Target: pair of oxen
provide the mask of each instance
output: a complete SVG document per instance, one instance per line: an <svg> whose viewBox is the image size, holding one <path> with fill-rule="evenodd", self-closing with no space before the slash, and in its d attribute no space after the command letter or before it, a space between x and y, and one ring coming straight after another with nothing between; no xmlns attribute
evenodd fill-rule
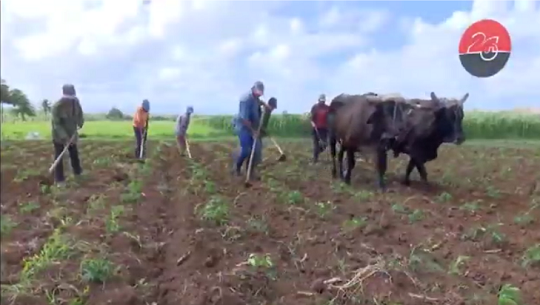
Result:
<svg viewBox="0 0 540 305"><path fill-rule="evenodd" d="M337 155L340 177L345 183L350 184L352 171L356 162L354 154L361 151L374 154L378 175L378 185L383 192L386 188L385 175L387 168L387 151L392 150L395 158L403 153L410 157L402 183L410 186L410 175L415 167L418 171L423 182L427 182L426 162L436 159L438 148L444 143L462 144L465 140L462 124L464 116L463 105L469 96L468 92L460 99L439 98L432 92L429 99L406 99L398 94L382 95L371 93L360 95L341 94L333 99L330 105L329 120L329 141L332 160L332 176L337 179L336 160L337 143L340 143ZM347 157L347 169L343 170L343 160L345 153Z"/></svg>

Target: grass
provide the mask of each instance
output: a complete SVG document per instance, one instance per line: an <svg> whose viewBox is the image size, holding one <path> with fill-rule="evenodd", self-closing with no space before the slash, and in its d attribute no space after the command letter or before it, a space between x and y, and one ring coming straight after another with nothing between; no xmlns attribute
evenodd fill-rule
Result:
<svg viewBox="0 0 540 305"><path fill-rule="evenodd" d="M463 125L468 140L492 140L497 139L501 140L540 140L540 116L532 114L520 114L504 112L485 112L474 111L467 112ZM192 139L210 139L214 140L220 138L233 137L233 132L231 123L232 115L221 115L217 116L194 116L190 127L189 134ZM111 121L90 115L81 133L83 137L105 139L127 139L133 137L131 121ZM303 114L273 114L268 127L271 134L277 137L297 138L302 137L309 137L311 133L307 115ZM43 118L25 122L10 120L6 120L2 125L2 137L9 139L24 139L31 132L38 132L42 138L49 138L51 129L49 121ZM173 118L158 117L150 123L149 137L160 139L170 138L174 137L175 122Z"/></svg>
<svg viewBox="0 0 540 305"><path fill-rule="evenodd" d="M86 122L80 134L82 138L117 139L129 139L133 137L133 131L131 121L107 121L92 121ZM28 133L34 132L38 132L41 139L47 139L51 137L51 128L49 122L37 121L31 122L11 122L2 124L2 137L5 139L11 139L16 140L25 139ZM190 137L194 139L201 138L205 138L224 137L230 134L226 131L217 129L194 119L190 127ZM157 121L150 123L148 137L161 139L174 138L174 134L175 122L169 121Z"/></svg>

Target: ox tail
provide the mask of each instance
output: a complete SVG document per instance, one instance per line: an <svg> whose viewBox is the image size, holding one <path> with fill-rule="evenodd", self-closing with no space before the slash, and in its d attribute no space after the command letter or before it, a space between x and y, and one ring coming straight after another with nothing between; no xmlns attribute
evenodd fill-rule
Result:
<svg viewBox="0 0 540 305"><path fill-rule="evenodd" d="M333 178L337 178L336 159L336 147L337 141L335 133L332 128L329 128L328 135L330 150L332 164L332 168L331 172Z"/></svg>

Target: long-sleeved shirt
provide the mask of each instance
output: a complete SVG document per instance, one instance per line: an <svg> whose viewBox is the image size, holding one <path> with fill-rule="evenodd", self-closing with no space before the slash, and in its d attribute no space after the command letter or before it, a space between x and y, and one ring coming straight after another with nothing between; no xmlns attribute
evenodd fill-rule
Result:
<svg viewBox="0 0 540 305"><path fill-rule="evenodd" d="M251 123L253 129L257 129L260 123L259 104L259 100L253 96L250 91L250 93L246 94L240 99L239 106L239 112L235 124L235 129L237 133L243 130L249 130L249 128L243 124L243 119Z"/></svg>
<svg viewBox="0 0 540 305"><path fill-rule="evenodd" d="M133 126L139 128L145 128L148 118L149 113L143 110L142 106L139 106L136 111L133 117Z"/></svg>
<svg viewBox="0 0 540 305"><path fill-rule="evenodd" d="M186 114L184 114L178 116L176 122L176 126L175 130L177 135L185 135L189 126L190 122L190 116Z"/></svg>
<svg viewBox="0 0 540 305"><path fill-rule="evenodd" d="M70 97L63 97L53 105L51 110L52 118L51 122L52 126L52 131L53 141L58 142L64 142L70 139L72 136L77 134L77 129L83 127L84 123L84 114L78 98L69 96Z"/></svg>

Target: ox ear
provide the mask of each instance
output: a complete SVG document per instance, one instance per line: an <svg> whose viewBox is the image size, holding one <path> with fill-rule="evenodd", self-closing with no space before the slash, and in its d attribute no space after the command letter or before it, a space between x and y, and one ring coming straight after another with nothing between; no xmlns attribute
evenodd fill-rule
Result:
<svg viewBox="0 0 540 305"><path fill-rule="evenodd" d="M469 93L466 93L460 100L459 102L461 106L462 105L463 105L466 100L468 99L469 95Z"/></svg>

